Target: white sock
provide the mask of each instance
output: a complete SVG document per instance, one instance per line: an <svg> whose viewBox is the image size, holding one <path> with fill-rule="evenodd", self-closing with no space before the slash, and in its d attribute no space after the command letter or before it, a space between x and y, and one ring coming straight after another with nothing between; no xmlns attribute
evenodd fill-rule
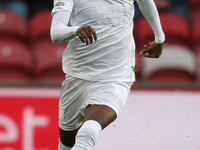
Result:
<svg viewBox="0 0 200 150"><path fill-rule="evenodd" d="M59 141L58 150L71 150L71 148L69 147L67 147L61 143L60 139Z"/></svg>
<svg viewBox="0 0 200 150"><path fill-rule="evenodd" d="M101 125L96 121L94 120L89 120L85 122L84 122L82 126L79 130L76 136L76 140L75 144L71 150L91 150L95 144L97 138L102 129Z"/></svg>

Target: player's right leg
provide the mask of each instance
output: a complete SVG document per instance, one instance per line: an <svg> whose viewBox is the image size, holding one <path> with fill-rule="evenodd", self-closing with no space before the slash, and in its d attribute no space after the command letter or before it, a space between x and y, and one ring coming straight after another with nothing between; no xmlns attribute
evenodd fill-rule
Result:
<svg viewBox="0 0 200 150"><path fill-rule="evenodd" d="M65 82L64 80L62 84L61 91L59 105L59 121L60 133L59 150L70 150L73 146L75 142L75 137L78 130L82 124L84 118L79 109L83 106L84 102L84 96L85 94L84 89L86 89L87 84L85 84L82 80L69 76L67 76Z"/></svg>
<svg viewBox="0 0 200 150"><path fill-rule="evenodd" d="M75 137L77 133L79 128L75 130L71 131L65 131L60 128L60 137L59 146L59 150L71 150L71 149L75 143Z"/></svg>

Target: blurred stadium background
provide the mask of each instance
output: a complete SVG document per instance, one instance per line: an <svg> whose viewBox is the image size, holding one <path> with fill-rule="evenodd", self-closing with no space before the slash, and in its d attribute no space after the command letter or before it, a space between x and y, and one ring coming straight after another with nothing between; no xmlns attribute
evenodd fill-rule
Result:
<svg viewBox="0 0 200 150"><path fill-rule="evenodd" d="M166 37L163 54L159 59L149 59L140 57L139 53L144 45L153 40L153 34L151 29L147 22L140 14L136 6L136 15L134 19L134 29L133 34L136 41L136 66L139 68L135 75L137 80L133 86L127 104L118 121L110 126L100 137L95 150L106 149L111 149L144 150L148 149L153 150L195 150L200 148L200 130L199 132L200 116L200 79L200 4L200 0L169 0L171 9L159 9L162 24ZM53 0L26 0L0 0L0 150L56 150L58 141L58 119L57 121L59 92L62 80L65 78L61 68L61 57L67 43L54 44L51 42L49 33L51 22L51 10L53 6ZM178 2L182 4L187 4L184 6L179 6ZM122 132L126 127L129 131Z"/></svg>

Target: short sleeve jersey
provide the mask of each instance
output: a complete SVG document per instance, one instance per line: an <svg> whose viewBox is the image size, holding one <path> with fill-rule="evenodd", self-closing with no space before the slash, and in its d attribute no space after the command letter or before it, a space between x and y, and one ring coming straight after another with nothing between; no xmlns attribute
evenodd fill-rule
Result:
<svg viewBox="0 0 200 150"><path fill-rule="evenodd" d="M123 81L127 82L135 80L135 76L132 68L135 66L135 45L133 37L133 23L134 9L133 0L54 0L54 7L51 14L61 11L70 11L71 13L69 21L69 26L90 26L96 31L97 35L97 41L92 44L88 45L82 43L78 36L69 41L68 45L63 54L62 64L63 70L65 73L75 77L91 81Z"/></svg>

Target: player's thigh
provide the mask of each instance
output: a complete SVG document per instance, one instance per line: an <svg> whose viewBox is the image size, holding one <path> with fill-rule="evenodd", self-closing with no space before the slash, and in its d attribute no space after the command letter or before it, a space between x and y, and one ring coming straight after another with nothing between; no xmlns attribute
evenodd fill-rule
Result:
<svg viewBox="0 0 200 150"><path fill-rule="evenodd" d="M102 128L104 128L116 119L116 118L121 111L123 107L126 102L127 97L130 91L130 86L131 88L132 83L126 82L99 82L101 83L96 83L88 87L88 97L89 99L85 102L88 104L85 111L85 116L84 120L95 120L99 122L102 126Z"/></svg>
<svg viewBox="0 0 200 150"><path fill-rule="evenodd" d="M117 115L115 111L110 107L105 105L91 105L87 106L85 113L85 116L84 121L90 120L94 120L100 123L102 127L102 129L103 129L116 119Z"/></svg>
<svg viewBox="0 0 200 150"><path fill-rule="evenodd" d="M59 127L65 131L71 131L75 130L80 127L83 122L83 115L81 114L79 109L84 105L85 101L85 92L84 90L87 85L87 83L86 82L82 82L82 80L74 78L69 76L62 84L61 92L60 96L59 105Z"/></svg>
<svg viewBox="0 0 200 150"><path fill-rule="evenodd" d="M86 97L86 93L87 93L85 90L87 86L89 83L79 79L69 76L68 75L66 79L62 84L60 97L59 104L59 119L60 135L60 139L62 143L66 146L71 147L74 145L75 141L75 137L78 130L82 124L84 119L84 117L80 112L80 108L84 105Z"/></svg>

